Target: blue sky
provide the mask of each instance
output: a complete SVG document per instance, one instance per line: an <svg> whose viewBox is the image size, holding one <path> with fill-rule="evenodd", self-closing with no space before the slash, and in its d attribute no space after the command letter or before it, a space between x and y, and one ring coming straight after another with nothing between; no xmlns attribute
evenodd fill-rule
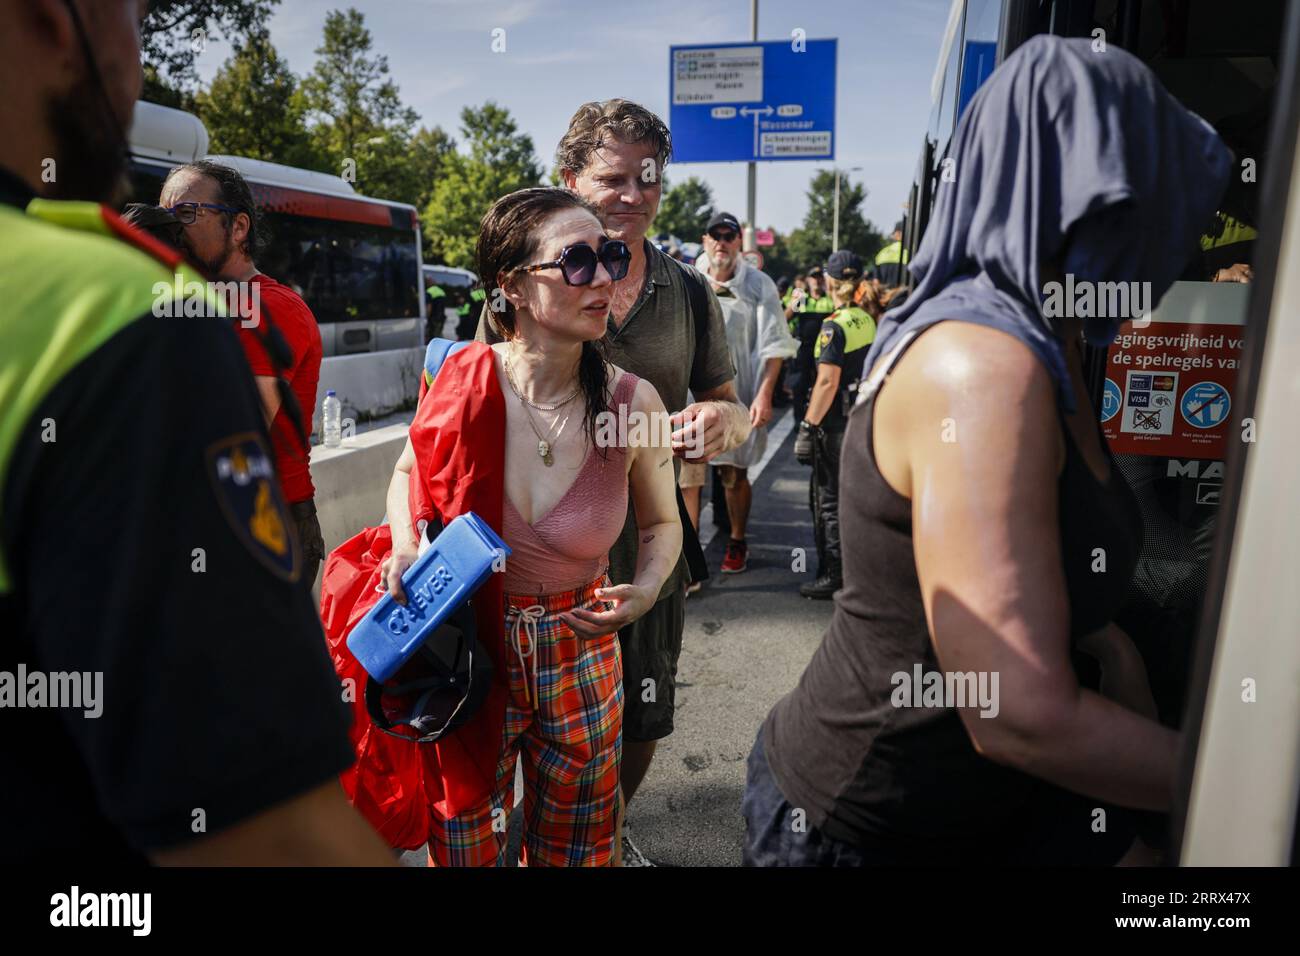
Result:
<svg viewBox="0 0 1300 956"><path fill-rule="evenodd" d="M576 106L587 100L623 96L668 117L668 46L749 40L749 0L694 2L679 0L342 0L284 0L270 23L272 41L297 74L311 70L327 11L353 6L364 13L378 52L385 55L404 102L419 112L424 125L439 125L458 138L459 110L492 99L510 109L549 171L554 148ZM788 39L796 27L810 38L838 37L837 166L863 168L850 176L869 189L864 212L884 230L900 217L929 112L931 83L950 0L760 0L759 40ZM802 223L809 180L826 162L783 162L758 165L757 206L759 224L787 231ZM745 164L670 164L669 183L694 175L710 183L719 206L745 218ZM212 41L197 63L202 80L208 81L231 51L228 44ZM505 29L506 53L492 53L492 30Z"/></svg>

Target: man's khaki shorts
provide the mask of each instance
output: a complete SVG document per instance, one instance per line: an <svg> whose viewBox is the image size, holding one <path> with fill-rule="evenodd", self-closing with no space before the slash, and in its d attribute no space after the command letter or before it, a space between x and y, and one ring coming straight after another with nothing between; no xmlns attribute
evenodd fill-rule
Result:
<svg viewBox="0 0 1300 956"><path fill-rule="evenodd" d="M641 618L619 631L624 688L623 734L625 741L646 742L661 739L674 733L676 678L684 628L685 588L677 588L661 599Z"/></svg>
<svg viewBox="0 0 1300 956"><path fill-rule="evenodd" d="M707 464L683 460L680 469L678 480L679 487L685 489L702 487L706 481Z"/></svg>

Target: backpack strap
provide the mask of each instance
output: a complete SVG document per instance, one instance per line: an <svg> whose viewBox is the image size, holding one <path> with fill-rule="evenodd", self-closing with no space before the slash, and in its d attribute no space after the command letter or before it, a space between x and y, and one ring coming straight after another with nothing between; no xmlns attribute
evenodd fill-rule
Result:
<svg viewBox="0 0 1300 956"><path fill-rule="evenodd" d="M695 347L698 354L707 332L710 311L708 303L709 291L704 277L699 271L678 261L686 285L694 327Z"/></svg>
<svg viewBox="0 0 1300 956"><path fill-rule="evenodd" d="M705 343L710 315L708 299L709 291L705 278L698 270L681 262L676 262L682 271L688 295L694 328L695 354L699 355ZM676 493L679 515L683 530L683 550L691 583L703 582L711 578L698 535L685 504L680 487L676 487Z"/></svg>
<svg viewBox="0 0 1300 956"><path fill-rule="evenodd" d="M445 360L453 354L472 344L472 340L456 341L440 338L433 338L428 344L424 361L425 385L431 386Z"/></svg>

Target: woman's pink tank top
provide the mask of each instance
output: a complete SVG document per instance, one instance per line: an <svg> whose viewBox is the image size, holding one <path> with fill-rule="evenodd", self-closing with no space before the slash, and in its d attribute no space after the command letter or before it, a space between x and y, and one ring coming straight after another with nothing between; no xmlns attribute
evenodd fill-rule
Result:
<svg viewBox="0 0 1300 956"><path fill-rule="evenodd" d="M519 515L508 494L504 494L503 538L513 551L506 562L504 588L508 594L533 595L551 594L581 588L602 574L608 566L608 552L624 528L628 509L625 436L618 435L619 444L602 450L592 447L573 482L556 504L532 526ZM625 371L615 385L610 411L621 420L627 420L618 412L622 405L629 405L639 377Z"/></svg>

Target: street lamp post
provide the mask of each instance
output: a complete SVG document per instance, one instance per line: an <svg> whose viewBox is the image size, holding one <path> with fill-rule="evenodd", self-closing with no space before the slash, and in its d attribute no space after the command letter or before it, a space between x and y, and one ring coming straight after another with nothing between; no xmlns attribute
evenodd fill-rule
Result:
<svg viewBox="0 0 1300 956"><path fill-rule="evenodd" d="M748 221L742 232L742 250L749 251L755 250L756 206L756 162L750 161L747 165L747 217ZM758 0L750 0L750 13L751 41L757 44L758 38L759 8Z"/></svg>
<svg viewBox="0 0 1300 956"><path fill-rule="evenodd" d="M840 206L840 169L835 169L834 192L833 228L832 251L839 250L839 228ZM862 170L862 167L850 167L847 172L857 172Z"/></svg>

